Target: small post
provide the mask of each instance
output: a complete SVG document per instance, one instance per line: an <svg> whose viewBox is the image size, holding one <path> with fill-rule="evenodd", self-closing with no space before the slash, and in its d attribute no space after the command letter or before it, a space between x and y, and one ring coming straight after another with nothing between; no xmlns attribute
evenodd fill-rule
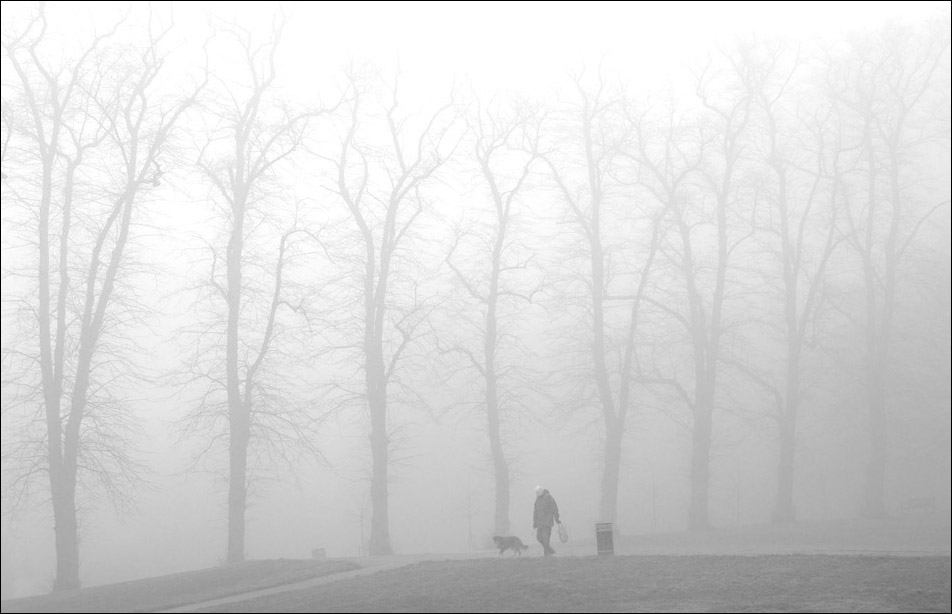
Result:
<svg viewBox="0 0 952 614"><path fill-rule="evenodd" d="M612 523L596 523L596 538L598 555L614 555L613 536L613 527Z"/></svg>

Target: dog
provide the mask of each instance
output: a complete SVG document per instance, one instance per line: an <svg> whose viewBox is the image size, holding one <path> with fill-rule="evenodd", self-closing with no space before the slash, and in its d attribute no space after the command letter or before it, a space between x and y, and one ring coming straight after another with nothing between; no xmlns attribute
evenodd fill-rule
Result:
<svg viewBox="0 0 952 614"><path fill-rule="evenodd" d="M499 556L502 556L506 549L510 549L517 555L521 556L522 551L527 550L528 546L522 542L520 538L515 536L494 536L493 540L499 549Z"/></svg>

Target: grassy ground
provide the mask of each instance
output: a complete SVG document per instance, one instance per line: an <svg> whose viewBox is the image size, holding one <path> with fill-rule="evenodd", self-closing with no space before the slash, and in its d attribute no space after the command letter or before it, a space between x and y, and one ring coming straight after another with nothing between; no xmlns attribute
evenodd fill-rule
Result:
<svg viewBox="0 0 952 614"><path fill-rule="evenodd" d="M208 569L48 595L2 601L2 612L149 612L295 582L357 568L355 564L346 561L264 560Z"/></svg>
<svg viewBox="0 0 952 614"><path fill-rule="evenodd" d="M950 611L950 529L947 518L927 518L815 523L637 536L615 536L616 557L595 557L594 531L574 526L570 543L556 545L560 555L552 560L540 558L538 545L529 539L530 549L523 558L497 558L494 550L441 555L394 556L384 561L369 559L316 561L304 560L259 561L51 595L2 602L2 612L138 612L164 610L277 586L274 594L249 601L236 601L208 611L772 611ZM346 573L325 584L306 588L286 586L297 582L384 563L408 566L356 577Z"/></svg>
<svg viewBox="0 0 952 614"><path fill-rule="evenodd" d="M640 556L490 559L429 561L365 577L339 581L306 590L291 591L202 611L241 612L399 612L404 611L475 612L585 612L736 611L740 612L833 611L874 612L950 612L950 561L949 557L816 555L724 556L656 556Z"/></svg>
<svg viewBox="0 0 952 614"><path fill-rule="evenodd" d="M951 528L947 514L943 517L895 518L878 520L864 519L793 523L785 525L759 525L736 528L722 528L699 532L686 532L616 537L615 549L618 554L822 554L889 554L950 555ZM589 539L594 540L594 531L590 530Z"/></svg>

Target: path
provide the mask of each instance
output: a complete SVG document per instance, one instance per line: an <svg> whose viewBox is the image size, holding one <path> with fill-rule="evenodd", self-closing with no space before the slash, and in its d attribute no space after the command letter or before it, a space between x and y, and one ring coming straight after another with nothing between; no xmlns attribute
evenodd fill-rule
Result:
<svg viewBox="0 0 952 614"><path fill-rule="evenodd" d="M195 612L202 609L235 603L284 592L305 589L343 580L364 576L399 568L427 560L434 560L468 558L483 558L488 555L484 553L466 553L464 554L428 554L401 556L370 556L351 559L362 567L358 569L334 573L310 579L232 595L169 609L156 611L161 614L170 613Z"/></svg>

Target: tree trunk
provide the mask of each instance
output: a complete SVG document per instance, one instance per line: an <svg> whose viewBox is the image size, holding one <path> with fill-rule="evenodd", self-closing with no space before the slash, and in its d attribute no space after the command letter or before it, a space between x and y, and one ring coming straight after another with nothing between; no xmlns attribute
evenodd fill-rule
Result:
<svg viewBox="0 0 952 614"><path fill-rule="evenodd" d="M43 152L43 163L42 190L39 210L38 321L40 336L40 361L47 429L47 443L51 497L53 506L56 556L56 576L52 591L74 590L80 588L77 518L75 503L75 462L73 471L67 471L62 448L63 429L61 411L62 381L62 341L63 327L59 326L56 332L58 344L53 349L52 342L50 298L51 267L50 262L50 223L53 185L52 174L53 157L56 151L55 144ZM58 293L62 300L66 287L61 283ZM60 316L65 314L60 300Z"/></svg>
<svg viewBox="0 0 952 614"><path fill-rule="evenodd" d="M614 522L616 508L623 425L623 419L619 417L620 408L616 410L615 399L611 385L611 380L605 358L605 323L604 318L605 270L604 253L600 235L600 195L592 168L590 141L587 137L586 144L590 170L590 184L593 195L590 236L593 321L593 365L597 392L601 405L606 434L605 447L605 463L603 470L601 500L601 513L603 522ZM624 372L621 377L627 381L628 374ZM588 128L586 124L586 135L588 138Z"/></svg>
<svg viewBox="0 0 952 614"><path fill-rule="evenodd" d="M239 317L241 308L243 233L246 193L242 187L243 167L239 156L234 204L232 208L234 217L233 227L227 248L227 292L228 314L226 334L226 381L229 416L229 480L228 503L228 546L226 559L229 564L244 561L245 512L247 500L247 448L250 431L250 411L241 397L238 358L239 334Z"/></svg>
<svg viewBox="0 0 952 614"><path fill-rule="evenodd" d="M796 514L793 497L793 488L795 469L795 461L796 443L795 428L796 424L795 409L790 408L780 421L780 456L778 466L778 490L772 519L774 523L791 523L796 521Z"/></svg>
<svg viewBox="0 0 952 614"><path fill-rule="evenodd" d="M371 420L372 480L371 489L373 510L372 515L369 551L370 555L389 555L393 554L389 531L388 471L389 467L388 440L386 420L386 400L384 392L382 397L378 394L373 395L371 402Z"/></svg>
<svg viewBox="0 0 952 614"><path fill-rule="evenodd" d="M69 416L65 427L62 431L63 453L59 474L52 496L53 500L57 555L57 577L54 583L54 591L79 589L79 566L78 522L75 497L79 456L81 419L84 413L89 386L93 351L95 344L95 333L88 330L83 333L80 346L76 377L71 400Z"/></svg>
<svg viewBox="0 0 952 614"><path fill-rule="evenodd" d="M509 535L510 521L509 517L510 495L509 473L508 464L503 451L495 371L491 359L487 359L486 381L487 385L487 424L494 472L495 492L494 535ZM490 340L487 335L487 347Z"/></svg>
<svg viewBox="0 0 952 614"><path fill-rule="evenodd" d="M373 332L382 328L383 322L382 313L385 306L368 300L367 307L367 321L370 328L365 332L366 376L367 398L371 421L371 431L370 438L372 459L371 493L372 511L369 555L388 555L393 554L389 531L389 440L387 428L387 384L383 356L383 344L381 336ZM378 289L378 296L383 296L384 289Z"/></svg>
<svg viewBox="0 0 952 614"><path fill-rule="evenodd" d="M689 529L694 530L705 530L710 528L708 509L711 437L712 431L712 410L711 399L699 399L697 408L694 415L694 426L692 434L691 489L689 516Z"/></svg>
<svg viewBox="0 0 952 614"><path fill-rule="evenodd" d="M61 468L56 477L51 471L52 497L55 527L55 542L57 558L56 575L53 587L54 592L80 589L79 566L78 527L75 500L75 478L70 480L66 471Z"/></svg>
<svg viewBox="0 0 952 614"><path fill-rule="evenodd" d="M886 412L881 370L875 368L870 370L870 379L868 383L869 397L870 456L866 470L863 509L863 516L870 518L882 518L886 517L885 502L885 473L887 461L887 453Z"/></svg>
<svg viewBox="0 0 952 614"><path fill-rule="evenodd" d="M866 276L868 308L867 354L869 363L867 369L867 388L869 408L870 456L866 470L863 515L872 518L882 518L886 517L885 500L885 479L887 460L887 433L886 380L890 356L890 340L898 283L897 271L901 252L899 245L899 232L903 200L899 171L900 160L896 145L890 142L889 171L890 203L892 207L889 231L884 248L884 269L881 282L883 289L880 318L876 320L874 273L871 265L867 265L868 272ZM867 239L867 246L872 254L872 239ZM874 172L871 154L870 173ZM873 206L869 213L871 228ZM871 194L876 182L871 181ZM871 206L875 198L870 196Z"/></svg>
<svg viewBox="0 0 952 614"><path fill-rule="evenodd" d="M501 445L493 445L493 458L495 485L495 502L494 525L496 535L508 535L510 531L510 520L509 516L510 500L510 488L508 464L502 452Z"/></svg>
<svg viewBox="0 0 952 614"><path fill-rule="evenodd" d="M614 425L606 424L606 434L604 464L601 491L600 522L616 522L616 516L622 441L622 429Z"/></svg>
<svg viewBox="0 0 952 614"><path fill-rule="evenodd" d="M509 535L510 521L509 517L510 495L509 470L502 443L498 394L498 383L495 365L495 355L498 338L497 315L498 291L502 253L505 238L506 218L500 213L499 226L494 244L491 279L487 303L486 326L484 341L484 372L486 384L486 396L487 424L494 472L495 490L494 535ZM504 211L501 201L498 205L500 212Z"/></svg>
<svg viewBox="0 0 952 614"><path fill-rule="evenodd" d="M793 494L796 459L796 434L797 416L800 399L800 350L799 339L793 339L788 342L786 388L783 411L779 421L780 437L780 456L778 466L778 487L773 519L774 523L788 523L795 522L796 516ZM788 335L796 335L798 328L794 319L788 327Z"/></svg>
<svg viewBox="0 0 952 614"><path fill-rule="evenodd" d="M250 432L249 425L249 415L245 411L241 414L233 416L230 422L229 477L228 506L228 538L227 563L243 562L245 558L245 537L247 497L247 450Z"/></svg>

